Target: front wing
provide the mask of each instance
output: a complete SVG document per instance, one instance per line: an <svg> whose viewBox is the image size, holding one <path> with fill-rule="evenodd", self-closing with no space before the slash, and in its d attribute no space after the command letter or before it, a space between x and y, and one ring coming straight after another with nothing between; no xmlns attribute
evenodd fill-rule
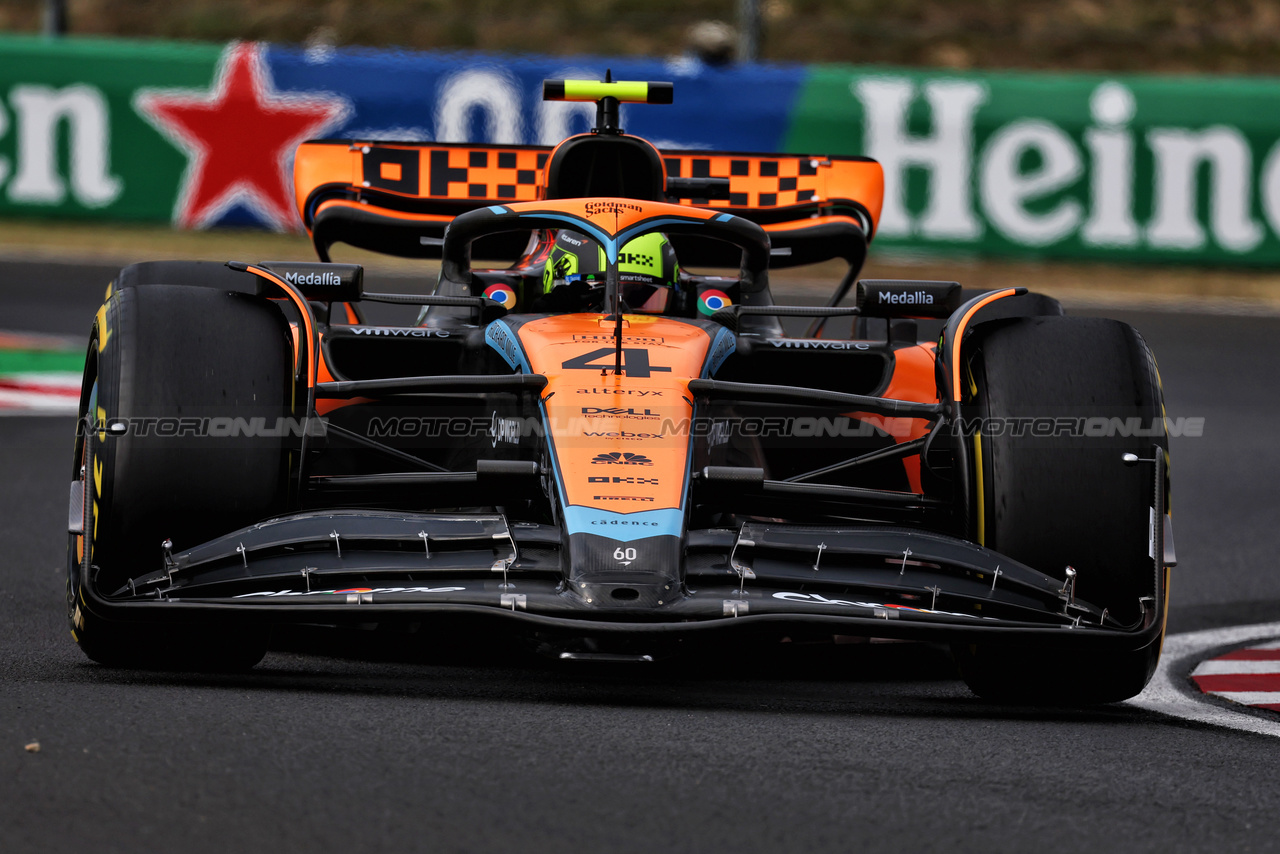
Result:
<svg viewBox="0 0 1280 854"><path fill-rule="evenodd" d="M437 617L505 621L530 632L578 635L684 636L719 631L837 634L966 643L1001 638L1132 650L1150 643L1161 631L1165 589L1157 573L1137 624L1125 626L1076 596L1071 578L1065 583L970 542L932 532L877 525L813 526L752 522L733 528L694 530L686 534L684 584L647 587L621 570L608 581L577 590L565 583L560 563L560 530L552 525L510 524L499 514L398 513L356 510L300 513L263 522L178 554L165 554L164 569L133 579L126 588L103 597L91 584L81 586L85 606L103 619L154 622L240 622L350 624L419 622ZM1163 556L1163 530L1156 525L1153 555Z"/></svg>

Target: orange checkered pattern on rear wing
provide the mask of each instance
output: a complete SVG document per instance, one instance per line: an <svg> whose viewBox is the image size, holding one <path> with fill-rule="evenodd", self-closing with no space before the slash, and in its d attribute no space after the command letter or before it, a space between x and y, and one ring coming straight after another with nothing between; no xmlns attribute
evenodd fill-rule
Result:
<svg viewBox="0 0 1280 854"><path fill-rule="evenodd" d="M394 206L396 197L406 200L434 200L466 203L466 209L487 204L537 200L543 180L542 171L551 148L540 146L492 146L463 144L377 143L314 141L299 146L295 161L295 191L300 215L309 227L307 204L317 190L346 188L351 192L387 199ZM433 212L411 206L417 213ZM455 214L460 210L452 206L449 210Z"/></svg>
<svg viewBox="0 0 1280 854"><path fill-rule="evenodd" d="M462 212L487 205L537 200L541 197L550 147L439 143L312 141L299 146L295 161L295 189L299 215L310 234L320 211L333 207L358 208L370 214L404 222L437 223L424 242L437 242L447 222ZM793 222L796 229L811 226L814 217L856 217L867 239L874 233L883 202L883 172L878 163L864 158L688 151L661 151L670 178L728 178L729 199L678 199L685 205L725 210L770 225L772 231Z"/></svg>
<svg viewBox="0 0 1280 854"><path fill-rule="evenodd" d="M729 182L729 199L681 199L680 203L719 208L742 214L744 210L766 210L799 206L819 209L850 202L863 208L871 220L868 238L878 221L883 201L883 170L876 161L864 158L790 155L773 155L694 151L662 152L669 178L727 178ZM795 219L808 218L813 211L796 212ZM775 221L783 221L788 217L780 216Z"/></svg>

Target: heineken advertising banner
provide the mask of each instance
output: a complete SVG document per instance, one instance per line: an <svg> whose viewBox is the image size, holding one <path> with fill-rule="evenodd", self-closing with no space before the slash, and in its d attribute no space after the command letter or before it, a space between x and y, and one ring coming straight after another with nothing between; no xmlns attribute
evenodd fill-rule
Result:
<svg viewBox="0 0 1280 854"><path fill-rule="evenodd" d="M988 255L1036 254L1050 257L1275 264L1280 258L1280 80L1237 78L1015 74L947 75L820 66L809 70L784 143L789 150L820 150L837 145L877 158L886 168L886 195L879 240L904 246L972 249Z"/></svg>
<svg viewBox="0 0 1280 854"><path fill-rule="evenodd" d="M304 139L316 137L552 144L591 125L593 105L541 102L542 78L603 76L607 64L618 79L672 79L677 93L673 106L624 105L622 126L665 147L869 155L886 166L886 200L877 244L908 249L1002 255L1263 265L1280 263L1280 79L929 72L848 66L748 65L717 69L689 60L516 57L345 49L308 51L253 43L210 45L0 37L0 216L172 222L188 229L230 224L297 229L289 176L293 149Z"/></svg>

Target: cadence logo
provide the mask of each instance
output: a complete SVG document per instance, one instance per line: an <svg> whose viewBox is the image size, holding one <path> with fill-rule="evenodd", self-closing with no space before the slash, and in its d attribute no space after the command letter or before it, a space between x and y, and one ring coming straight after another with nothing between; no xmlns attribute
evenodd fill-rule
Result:
<svg viewBox="0 0 1280 854"><path fill-rule="evenodd" d="M591 462L595 464L632 465L652 466L653 462L646 455L628 452L611 452L597 455Z"/></svg>

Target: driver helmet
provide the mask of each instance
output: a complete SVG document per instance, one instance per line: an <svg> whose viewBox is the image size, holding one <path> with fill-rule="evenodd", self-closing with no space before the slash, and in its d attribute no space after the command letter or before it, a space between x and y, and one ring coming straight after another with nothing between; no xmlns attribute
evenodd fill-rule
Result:
<svg viewBox="0 0 1280 854"><path fill-rule="evenodd" d="M628 241L620 250L618 267L620 292L628 310L633 313L662 314L677 307L677 292L680 271L673 249L665 234L652 232ZM575 231L561 228L557 234L543 272L543 294L549 293L554 287L581 281L592 287L604 287L607 263L603 247L595 241Z"/></svg>

